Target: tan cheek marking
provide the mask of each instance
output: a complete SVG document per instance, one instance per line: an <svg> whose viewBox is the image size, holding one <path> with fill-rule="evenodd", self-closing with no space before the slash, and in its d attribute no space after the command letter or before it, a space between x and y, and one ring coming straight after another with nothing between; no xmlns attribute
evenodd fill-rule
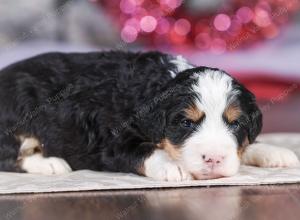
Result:
<svg viewBox="0 0 300 220"><path fill-rule="evenodd" d="M193 105L189 107L190 108L185 109L186 117L190 119L195 122L199 121L204 115L204 112L198 109L196 106Z"/></svg>
<svg viewBox="0 0 300 220"><path fill-rule="evenodd" d="M242 112L240 108L239 107L234 105L230 105L225 111L224 114L228 121L228 122L232 122L238 119L240 116Z"/></svg>
<svg viewBox="0 0 300 220"><path fill-rule="evenodd" d="M247 146L250 144L249 141L248 137L246 137L242 144L239 148L238 151L238 155L241 160L242 158L242 156Z"/></svg>
<svg viewBox="0 0 300 220"><path fill-rule="evenodd" d="M163 139L162 142L157 145L158 147L159 148L164 149L169 155L172 159L176 160L180 159L181 155L181 152L179 148L175 145L170 142L171 141L167 139Z"/></svg>

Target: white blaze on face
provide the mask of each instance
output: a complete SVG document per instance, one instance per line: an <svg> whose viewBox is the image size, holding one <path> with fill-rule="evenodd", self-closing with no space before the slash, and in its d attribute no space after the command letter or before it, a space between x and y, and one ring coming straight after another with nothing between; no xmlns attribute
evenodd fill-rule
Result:
<svg viewBox="0 0 300 220"><path fill-rule="evenodd" d="M237 149L238 145L236 139L225 123L222 117L228 103L228 97L238 92L232 90L232 78L229 76L219 71L207 70L194 77L198 77L197 82L192 88L194 92L198 95L199 99L195 100L196 106L205 113L205 118L201 125L185 142L183 147L182 162L188 171L192 173L198 179L208 179L217 177L234 175L238 170L240 162L237 153Z"/></svg>

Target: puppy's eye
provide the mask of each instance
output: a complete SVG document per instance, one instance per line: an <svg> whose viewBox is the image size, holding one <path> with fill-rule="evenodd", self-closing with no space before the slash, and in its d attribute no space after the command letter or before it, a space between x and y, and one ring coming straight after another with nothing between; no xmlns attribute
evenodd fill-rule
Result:
<svg viewBox="0 0 300 220"><path fill-rule="evenodd" d="M188 119L185 119L181 121L181 125L184 127L189 128L193 126L194 124L194 122Z"/></svg>
<svg viewBox="0 0 300 220"><path fill-rule="evenodd" d="M238 121L234 121L229 124L230 128L234 130L238 129L240 125Z"/></svg>

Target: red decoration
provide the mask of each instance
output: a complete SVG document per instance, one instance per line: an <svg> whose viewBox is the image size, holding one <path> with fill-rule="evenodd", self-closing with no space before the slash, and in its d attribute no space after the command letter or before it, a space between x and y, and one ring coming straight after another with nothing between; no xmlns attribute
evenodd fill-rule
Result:
<svg viewBox="0 0 300 220"><path fill-rule="evenodd" d="M280 28L287 20L292 13L299 8L299 1L295 0L256 0L250 1L232 0L228 0L228 4L219 11L213 14L200 12L200 15L194 13L185 6L189 0L102 0L101 3L116 20L120 26L121 39L127 43L132 43L138 41L142 41L155 47L166 47L170 49L187 49L196 48L203 51L208 50L215 53L221 53L252 44L260 40L274 38L279 34Z"/></svg>

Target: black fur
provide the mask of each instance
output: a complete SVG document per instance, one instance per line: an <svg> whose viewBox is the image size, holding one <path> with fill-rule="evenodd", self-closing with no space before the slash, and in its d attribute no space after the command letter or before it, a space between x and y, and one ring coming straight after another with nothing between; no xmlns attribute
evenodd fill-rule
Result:
<svg viewBox="0 0 300 220"><path fill-rule="evenodd" d="M161 140L167 136L174 144L180 143L190 135L193 130L178 126L184 117L181 111L190 105L194 97L190 87L195 81L189 76L196 71L202 71L207 67L201 67L180 73L173 81L169 71L177 72L176 66L170 62L171 56L156 52L136 53L115 51L117 52L72 53L68 54L60 53L50 53L37 56L14 64L4 69L0 73L0 171L22 171L16 164L20 145L17 137L23 135L36 137L44 145L43 152L45 156L53 156L64 158L69 164L73 170L85 169L131 172L137 172L142 165L144 159L151 154ZM237 87L243 92L240 102L248 116L246 124L240 134L236 132L237 138L247 134L252 142L260 131L261 123L261 118L249 117L256 109L256 105L248 102L254 100L251 94L236 82Z"/></svg>
<svg viewBox="0 0 300 220"><path fill-rule="evenodd" d="M242 146L245 139L245 137L247 137L250 144L252 144L255 140L259 133L261 132L263 123L262 122L262 114L256 103L256 99L254 95L252 93L236 80L233 80L233 89L241 91L240 92L240 94L235 98L235 102L237 102L237 104L241 109L243 113L239 119L238 120L238 124L237 129L235 129L234 133L240 146Z"/></svg>

